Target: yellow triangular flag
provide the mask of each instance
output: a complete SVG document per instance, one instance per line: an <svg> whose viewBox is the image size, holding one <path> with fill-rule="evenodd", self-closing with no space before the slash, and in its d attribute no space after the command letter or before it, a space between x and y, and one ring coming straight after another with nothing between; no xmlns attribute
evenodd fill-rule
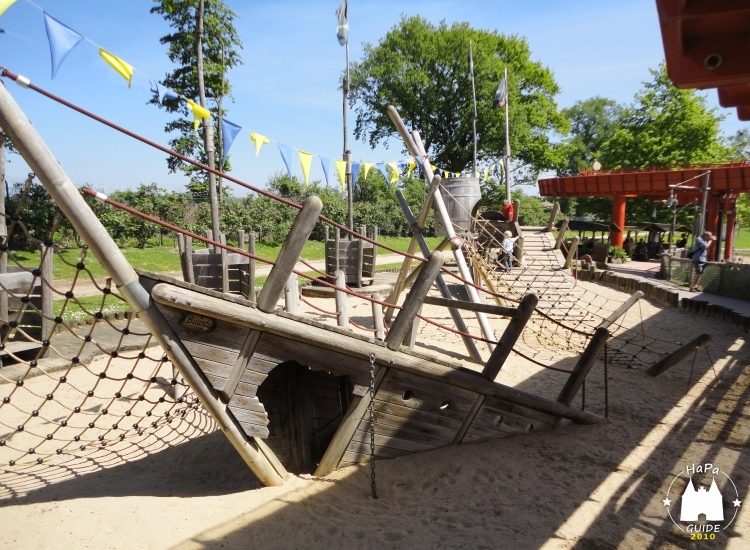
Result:
<svg viewBox="0 0 750 550"><path fill-rule="evenodd" d="M375 163L363 163L364 175L365 179L366 179L369 172L369 171L374 164Z"/></svg>
<svg viewBox="0 0 750 550"><path fill-rule="evenodd" d="M3 15L6 10L14 4L17 0L0 0L0 16Z"/></svg>
<svg viewBox="0 0 750 550"><path fill-rule="evenodd" d="M100 57L128 82L128 87L130 88L132 84L132 80L134 71L133 67L121 59L115 56L102 48L100 48L99 53Z"/></svg>
<svg viewBox="0 0 750 550"><path fill-rule="evenodd" d="M410 177L412 172L416 166L417 165L416 161L413 157L409 159L407 175Z"/></svg>
<svg viewBox="0 0 750 550"><path fill-rule="evenodd" d="M187 99L188 105L192 111L194 116L194 131L197 131L198 127L200 123L201 119L210 119L210 113L208 110L197 103L191 100Z"/></svg>
<svg viewBox="0 0 750 550"><path fill-rule="evenodd" d="M307 187L309 180L309 174L311 163L312 158L312 154L302 151L298 151L299 157L304 178L304 183Z"/></svg>
<svg viewBox="0 0 750 550"><path fill-rule="evenodd" d="M336 167L337 171L341 184L342 192L346 192L346 161L342 160L335 160Z"/></svg>
<svg viewBox="0 0 750 550"><path fill-rule="evenodd" d="M269 144L269 139L266 137L255 132L251 132L250 139L255 143L255 147L256 159L258 156L261 148L263 144Z"/></svg>
<svg viewBox="0 0 750 550"><path fill-rule="evenodd" d="M486 183L488 180L489 172L488 168L485 167L484 169L483 178Z"/></svg>
<svg viewBox="0 0 750 550"><path fill-rule="evenodd" d="M392 183L398 180L399 178L398 166L396 162L389 162L385 164L390 167L391 167L392 171L392 174L391 174L389 183Z"/></svg>

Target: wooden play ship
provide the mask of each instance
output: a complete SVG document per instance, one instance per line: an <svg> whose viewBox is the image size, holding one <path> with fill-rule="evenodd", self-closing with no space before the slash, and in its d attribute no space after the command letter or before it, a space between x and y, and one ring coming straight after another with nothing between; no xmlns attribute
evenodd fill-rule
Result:
<svg viewBox="0 0 750 550"><path fill-rule="evenodd" d="M443 263L442 253L435 251L421 269L383 342L282 311L276 307L323 206L318 197L307 198L256 301L148 272L135 272L4 87L0 85L0 124L61 210L104 267L135 314L140 318L241 456L265 485L281 485L289 470L324 476L337 469L371 460L368 410L373 392L375 416L375 458L391 458L446 446L508 437L554 427L562 417L584 424L598 423L602 418L569 406L607 338L607 329L597 329L556 402L493 382L537 304L535 295L527 295L516 309L430 297L430 303L458 309L499 313L511 319L481 372L409 349L402 344Z"/></svg>

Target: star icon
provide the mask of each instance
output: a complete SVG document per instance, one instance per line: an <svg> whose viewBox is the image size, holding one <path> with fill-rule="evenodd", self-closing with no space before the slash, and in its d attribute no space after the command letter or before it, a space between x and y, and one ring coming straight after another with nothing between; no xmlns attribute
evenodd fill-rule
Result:
<svg viewBox="0 0 750 550"><path fill-rule="evenodd" d="M736 507L740 507L742 501L738 500L740 499L735 499L735 501L733 501L734 506Z"/></svg>
<svg viewBox="0 0 750 550"><path fill-rule="evenodd" d="M669 507L671 504L671 500L668 498L667 498L662 501L664 505L665 506Z"/></svg>

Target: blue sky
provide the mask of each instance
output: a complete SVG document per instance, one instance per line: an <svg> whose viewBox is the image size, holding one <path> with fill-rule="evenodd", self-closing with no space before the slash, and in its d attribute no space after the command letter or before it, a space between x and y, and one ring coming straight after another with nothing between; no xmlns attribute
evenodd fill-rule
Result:
<svg viewBox="0 0 750 550"><path fill-rule="evenodd" d="M628 103L653 68L664 58L654 0L629 0L622 2L538 0L534 2L452 0L399 3L349 0L351 60L359 60L363 42L375 43L405 15L419 14L433 22L468 21L472 26L527 37L534 58L553 71L562 91L556 99L561 107L597 95ZM230 105L227 119L292 147L335 159L341 152L341 95L336 85L344 63L344 49L338 45L335 34L337 0L225 1L241 17L235 22L245 47L242 53L244 64L229 74L236 103ZM136 67L132 88L99 58L96 47L82 41L70 54L52 81L49 51L42 13L25 0L19 0L0 19L0 65L30 78L35 84L164 145L168 139L162 129L171 116L146 101L151 97L146 76L160 80L172 67L158 39L170 30L160 17L150 14L151 0L36 0L50 15ZM7 80L4 82L76 185L88 184L106 192L152 182L169 189L181 190L186 182L185 177L168 173L164 155ZM257 159L247 132L240 133L232 148L233 176L262 187L270 175L285 168L275 143L263 147ZM400 160L401 144L393 142L388 150L382 146L374 150L350 137L350 146L356 159L374 162ZM24 178L29 169L21 158L13 155L6 174L10 183ZM728 135L743 127L732 110L718 108L727 115L722 127ZM319 160L314 158L311 179L324 179ZM709 105L717 106L716 91L708 91ZM293 159L295 174L301 174L298 163ZM246 194L239 187L234 195Z"/></svg>

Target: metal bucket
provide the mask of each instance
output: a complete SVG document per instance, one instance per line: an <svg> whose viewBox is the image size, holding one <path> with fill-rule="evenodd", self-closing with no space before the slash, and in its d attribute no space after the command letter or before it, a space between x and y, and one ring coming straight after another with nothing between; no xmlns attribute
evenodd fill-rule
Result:
<svg viewBox="0 0 750 550"><path fill-rule="evenodd" d="M441 194L449 216L453 224L454 231L458 234L470 231L472 210L481 198L480 178L468 177L459 177L457 178L446 178L442 180ZM435 232L437 236L446 237L446 231L439 214L435 210Z"/></svg>

